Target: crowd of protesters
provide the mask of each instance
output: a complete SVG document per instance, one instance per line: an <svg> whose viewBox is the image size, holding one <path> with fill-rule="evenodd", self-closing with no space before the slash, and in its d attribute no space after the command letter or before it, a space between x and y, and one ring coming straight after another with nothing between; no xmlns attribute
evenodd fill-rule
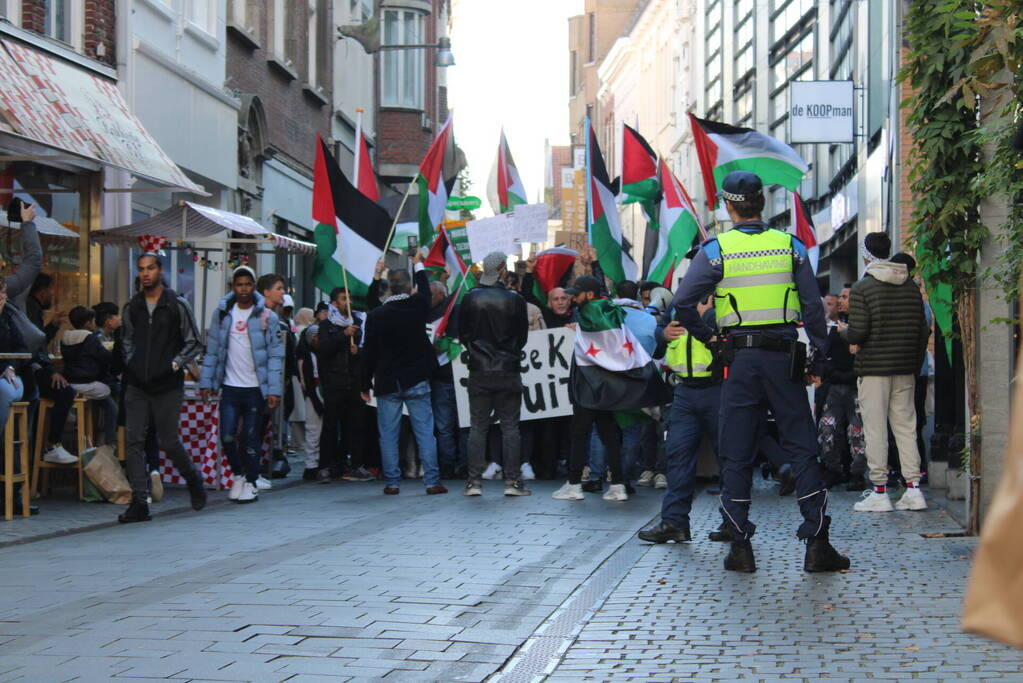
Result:
<svg viewBox="0 0 1023 683"><path fill-rule="evenodd" d="M283 277L239 267L230 274L229 289L206 323L205 345L189 304L166 285L161 256L147 253L137 259L137 292L124 307L109 303L52 313L54 279L43 272L30 206L23 208L25 257L17 273L0 282L0 353L32 352L29 360L4 360L0 381L0 423L14 400L52 400L43 451L47 462L72 465L76 460L61 441L75 396L97 402L104 416L95 441L114 444L118 425L125 425L127 474L134 495L121 522L148 521L150 502L162 495L158 450L163 450L188 485L193 509L204 507L208 493L178 435L186 372L198 381L202 400L218 399L220 443L235 476L228 498L239 503L254 503L270 487L273 468L260 457L267 428L305 457L302 478L322 483L383 481L385 495L399 495L403 481L420 480L428 496L448 493L443 481L460 480L464 496L483 496L486 480L503 480L504 496L530 496L529 479L565 479L553 498L579 501L592 492L615 504L628 500L637 485L665 489L662 520L639 535L651 542L690 541L689 517L701 447L713 474L718 437L729 416L718 410L726 363L709 343L705 361L696 361L672 291L652 282L610 282L587 247L561 283L538 298L532 258L518 274L498 251L484 258L473 288L461 297L424 268L422 253L412 254L409 268L386 270L381 262L367 292L335 288L327 300L296 311ZM817 425L819 463L826 486L865 492L856 511L924 510L922 432L930 316L912 273L916 265L908 254L892 255L887 235L875 233L862 244L865 277L822 300L827 316L827 346L819 349L806 405ZM523 391L519 361L531 330L576 327L588 306L610 301L630 335L660 366L675 398L643 410L644 419L624 424L613 411L574 404L572 416L519 421ZM793 492L797 474L766 406L755 437L765 476L776 479L781 496ZM452 361L460 355L468 370L469 425L459 424ZM713 294L699 301L695 313L718 336ZM47 342L59 339L63 365L59 372L35 334ZM735 531L724 518L711 540L734 541ZM894 506L886 490L893 484L907 489ZM19 311L35 330L18 322Z"/></svg>

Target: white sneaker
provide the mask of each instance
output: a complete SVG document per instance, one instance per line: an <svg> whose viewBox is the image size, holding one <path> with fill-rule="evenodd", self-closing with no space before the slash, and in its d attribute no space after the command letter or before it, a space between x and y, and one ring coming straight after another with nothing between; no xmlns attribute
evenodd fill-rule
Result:
<svg viewBox="0 0 1023 683"><path fill-rule="evenodd" d="M552 494L552 498L559 500L584 500L584 495L582 489L581 484L576 484L574 485L566 482L563 486Z"/></svg>
<svg viewBox="0 0 1023 683"><path fill-rule="evenodd" d="M261 491L271 490L273 486L271 481L262 476L259 476L255 484L256 488Z"/></svg>
<svg viewBox="0 0 1023 683"><path fill-rule="evenodd" d="M535 480L536 476L530 463L524 463L521 467L521 480Z"/></svg>
<svg viewBox="0 0 1023 683"><path fill-rule="evenodd" d="M896 510L904 510L917 511L926 509L927 505L921 490L918 488L907 488L902 497L896 502L894 506Z"/></svg>
<svg viewBox="0 0 1023 683"><path fill-rule="evenodd" d="M861 500L854 504L854 510L858 512L890 512L894 509L890 499L886 493L879 493L871 489L864 492Z"/></svg>
<svg viewBox="0 0 1023 683"><path fill-rule="evenodd" d="M240 494L237 499L237 503L250 503L258 501L258 490L255 484L244 481Z"/></svg>
<svg viewBox="0 0 1023 683"><path fill-rule="evenodd" d="M628 500L628 494L626 491L624 484L612 484L603 495L602 498L607 501L624 501Z"/></svg>
<svg viewBox="0 0 1023 683"><path fill-rule="evenodd" d="M469 497L473 497L482 496L482 488L480 484L473 482L467 482L463 490L463 495Z"/></svg>
<svg viewBox="0 0 1023 683"><path fill-rule="evenodd" d="M500 466L493 462L490 462L481 477L486 480L493 480L501 477L502 470Z"/></svg>
<svg viewBox="0 0 1023 683"><path fill-rule="evenodd" d="M583 469L580 482L586 482L590 480L591 470L587 464Z"/></svg>
<svg viewBox="0 0 1023 683"><path fill-rule="evenodd" d="M647 470L642 472L636 482L636 486L654 486L655 472Z"/></svg>
<svg viewBox="0 0 1023 683"><path fill-rule="evenodd" d="M245 482L243 478L236 476L233 480L233 482L228 494L228 500L238 500L242 493Z"/></svg>
<svg viewBox="0 0 1023 683"><path fill-rule="evenodd" d="M164 497L164 489L161 475L159 471L154 471L150 473L150 490L153 501L159 502Z"/></svg>
<svg viewBox="0 0 1023 683"><path fill-rule="evenodd" d="M62 445L58 444L44 454L43 461L54 464L67 465L78 463L78 457L69 453Z"/></svg>
<svg viewBox="0 0 1023 683"><path fill-rule="evenodd" d="M667 478L665 474L656 474L654 478L654 489L666 489L668 486L668 482Z"/></svg>

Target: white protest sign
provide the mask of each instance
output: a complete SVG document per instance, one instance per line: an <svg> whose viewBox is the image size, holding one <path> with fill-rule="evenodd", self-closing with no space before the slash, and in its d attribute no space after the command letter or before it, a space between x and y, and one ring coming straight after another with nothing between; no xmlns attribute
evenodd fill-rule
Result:
<svg viewBox="0 0 1023 683"><path fill-rule="evenodd" d="M548 207L546 203L540 203L515 206L513 211L514 231L515 241L521 243L536 243L545 242L548 237Z"/></svg>
<svg viewBox="0 0 1023 683"><path fill-rule="evenodd" d="M509 213L473 221L466 223L466 230L472 262L480 262L490 253L498 251L508 254L515 251L515 244L512 219Z"/></svg>
<svg viewBox="0 0 1023 683"><path fill-rule="evenodd" d="M572 329L559 328L531 331L520 358L520 369L523 387L523 393L520 417L521 421L571 415L573 411L568 394L569 375L573 354L575 333ZM466 363L467 354L463 352L452 364L459 423L462 428L470 427L468 387L469 372Z"/></svg>

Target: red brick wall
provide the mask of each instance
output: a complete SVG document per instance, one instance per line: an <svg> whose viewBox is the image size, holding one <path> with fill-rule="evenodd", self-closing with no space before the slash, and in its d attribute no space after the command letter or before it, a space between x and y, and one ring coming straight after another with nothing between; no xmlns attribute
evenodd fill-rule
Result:
<svg viewBox="0 0 1023 683"><path fill-rule="evenodd" d="M305 15L295 10L287 32L286 48L294 64L292 68L298 75L298 79L291 79L268 62L269 52L262 48L253 50L232 32L228 30L227 61L226 70L231 87L238 89L241 93L258 95L265 109L269 142L278 154L288 157L294 163L311 170L315 159L315 137L318 132L326 141L331 135L332 71L328 63L326 72L318 77L328 104L324 104L303 91L307 68L308 41ZM257 27L257 35L263 37L271 35L265 13L260 13L261 26ZM268 41L263 42L264 47L269 47Z"/></svg>
<svg viewBox="0 0 1023 683"><path fill-rule="evenodd" d="M84 9L83 54L110 65L115 65L115 42L116 30L115 7L116 0L84 0ZM43 34L45 26L45 0L22 0L22 28ZM103 56L99 56L101 44Z"/></svg>

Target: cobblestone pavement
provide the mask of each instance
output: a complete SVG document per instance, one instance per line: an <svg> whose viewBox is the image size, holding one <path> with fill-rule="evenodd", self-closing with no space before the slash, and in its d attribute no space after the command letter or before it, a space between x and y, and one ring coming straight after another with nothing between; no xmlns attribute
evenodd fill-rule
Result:
<svg viewBox="0 0 1023 683"><path fill-rule="evenodd" d="M725 548L701 539L716 520L713 497L700 493L694 520L698 543L650 547L635 540L634 532L657 514L661 492L644 490L625 504L609 504L590 494L582 504L550 500L554 482L537 482L531 499L505 499L491 482L483 499L425 495L418 482L405 482L400 497L383 497L378 484L305 484L263 495L255 506L219 505L201 513L168 514L146 524L107 528L4 547L0 583L0 681L192 680L196 681L533 680L548 673L555 680L817 679L914 678L978 680L987 677L1019 680L1023 656L957 630L959 601L973 541L965 538L923 539L919 533L959 529L939 511L854 518L849 494L834 499L836 546L851 553L854 564L851 573L825 577L802 574L794 502L760 490L755 502L759 572L751 576L727 575L720 567Z"/></svg>

